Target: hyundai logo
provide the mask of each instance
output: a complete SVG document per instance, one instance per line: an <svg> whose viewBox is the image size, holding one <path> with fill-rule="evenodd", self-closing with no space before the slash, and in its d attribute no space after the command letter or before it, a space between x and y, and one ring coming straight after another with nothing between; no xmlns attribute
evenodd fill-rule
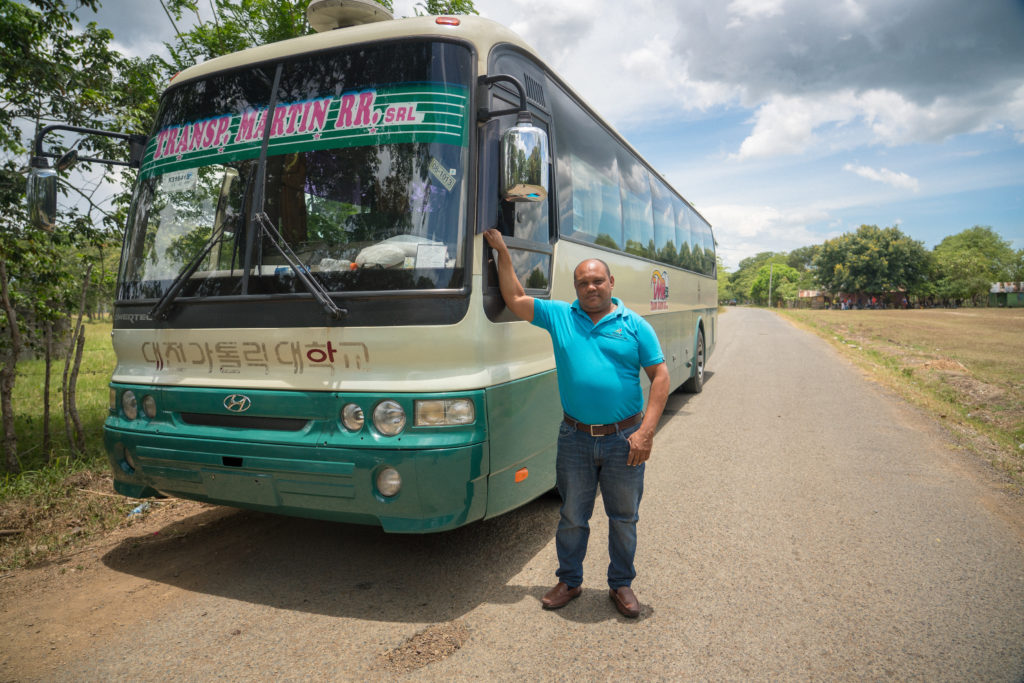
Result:
<svg viewBox="0 0 1024 683"><path fill-rule="evenodd" d="M251 399L247 396L240 394L233 394L226 397L223 402L224 407L230 412L239 413L247 411L252 405Z"/></svg>

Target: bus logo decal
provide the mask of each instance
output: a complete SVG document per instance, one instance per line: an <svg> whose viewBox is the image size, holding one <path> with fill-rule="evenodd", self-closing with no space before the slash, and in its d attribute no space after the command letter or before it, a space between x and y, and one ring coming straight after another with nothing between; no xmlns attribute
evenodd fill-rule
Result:
<svg viewBox="0 0 1024 683"><path fill-rule="evenodd" d="M240 394L233 394L226 397L223 402L224 407L229 411L235 413L241 413L247 411L252 405L250 397Z"/></svg>
<svg viewBox="0 0 1024 683"><path fill-rule="evenodd" d="M651 280L652 293L650 310L654 311L659 310L668 310L669 287L667 271L653 270Z"/></svg>
<svg viewBox="0 0 1024 683"><path fill-rule="evenodd" d="M199 121L185 121L165 126L150 139L140 173L142 179L190 170L212 163L225 163L258 157L268 126L270 143L274 154L411 142L437 142L463 146L467 143L468 90L455 84L402 83L385 87L278 104L269 118L267 108L250 108L239 112L225 113Z"/></svg>
<svg viewBox="0 0 1024 683"><path fill-rule="evenodd" d="M337 342L329 339L325 341L286 340L270 344L254 340L207 342L143 342L140 348L142 360L155 367L157 372L181 373L204 372L211 374L238 374L246 370L258 369L267 375L283 370L299 376L310 370L327 371L333 375L336 370L363 372L370 370L370 348L363 342Z"/></svg>

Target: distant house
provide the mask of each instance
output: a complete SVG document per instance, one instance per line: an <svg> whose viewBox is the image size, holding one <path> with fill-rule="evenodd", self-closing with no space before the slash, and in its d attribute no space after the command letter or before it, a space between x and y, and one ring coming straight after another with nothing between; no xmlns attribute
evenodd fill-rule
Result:
<svg viewBox="0 0 1024 683"><path fill-rule="evenodd" d="M1024 282L999 282L992 285L989 294L989 306L994 307L1024 307Z"/></svg>
<svg viewBox="0 0 1024 683"><path fill-rule="evenodd" d="M823 309L830 305L831 297L823 291L819 290L799 290L798 294L797 305L802 308Z"/></svg>

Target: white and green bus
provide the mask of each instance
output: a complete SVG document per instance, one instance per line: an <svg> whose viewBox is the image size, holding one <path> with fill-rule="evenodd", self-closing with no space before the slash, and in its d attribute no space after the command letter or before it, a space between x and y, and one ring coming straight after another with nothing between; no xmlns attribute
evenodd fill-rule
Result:
<svg viewBox="0 0 1024 683"><path fill-rule="evenodd" d="M137 155L140 167L125 233L114 311L113 344L117 355L104 436L118 492L131 497L166 495L283 514L376 525L391 533L447 530L517 508L553 487L557 426L562 417L550 342L545 332L511 316L501 300L493 260L480 233L495 226L505 234L525 289L533 296L573 300L572 268L585 257L603 258L616 278L615 294L652 324L662 342L674 386L699 392L716 336L715 242L709 224L515 34L488 19L465 16L412 18L359 23L214 59L177 74L163 95L155 129ZM34 177L29 192L42 214L52 212L52 184ZM337 2L313 2L310 24L331 29ZM46 166L41 137L32 166Z"/></svg>

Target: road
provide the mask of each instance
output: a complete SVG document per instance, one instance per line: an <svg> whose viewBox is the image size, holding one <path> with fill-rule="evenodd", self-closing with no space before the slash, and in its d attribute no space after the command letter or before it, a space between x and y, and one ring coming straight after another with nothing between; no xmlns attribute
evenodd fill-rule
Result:
<svg viewBox="0 0 1024 683"><path fill-rule="evenodd" d="M645 606L639 620L629 622L614 611L603 580L607 557L603 513L595 514L584 595L560 611L544 612L538 601L553 582L557 500L548 496L506 516L441 535L389 537L374 529L207 508L161 522L159 516L64 564L28 571L0 582L0 636L9 648L0 655L1 680L310 680L461 680L888 679L1024 681L1024 508L974 456L957 451L933 422L873 383L823 342L766 311L738 308L720 317L720 338L702 395L673 395L655 443L641 513L636 592Z"/></svg>

